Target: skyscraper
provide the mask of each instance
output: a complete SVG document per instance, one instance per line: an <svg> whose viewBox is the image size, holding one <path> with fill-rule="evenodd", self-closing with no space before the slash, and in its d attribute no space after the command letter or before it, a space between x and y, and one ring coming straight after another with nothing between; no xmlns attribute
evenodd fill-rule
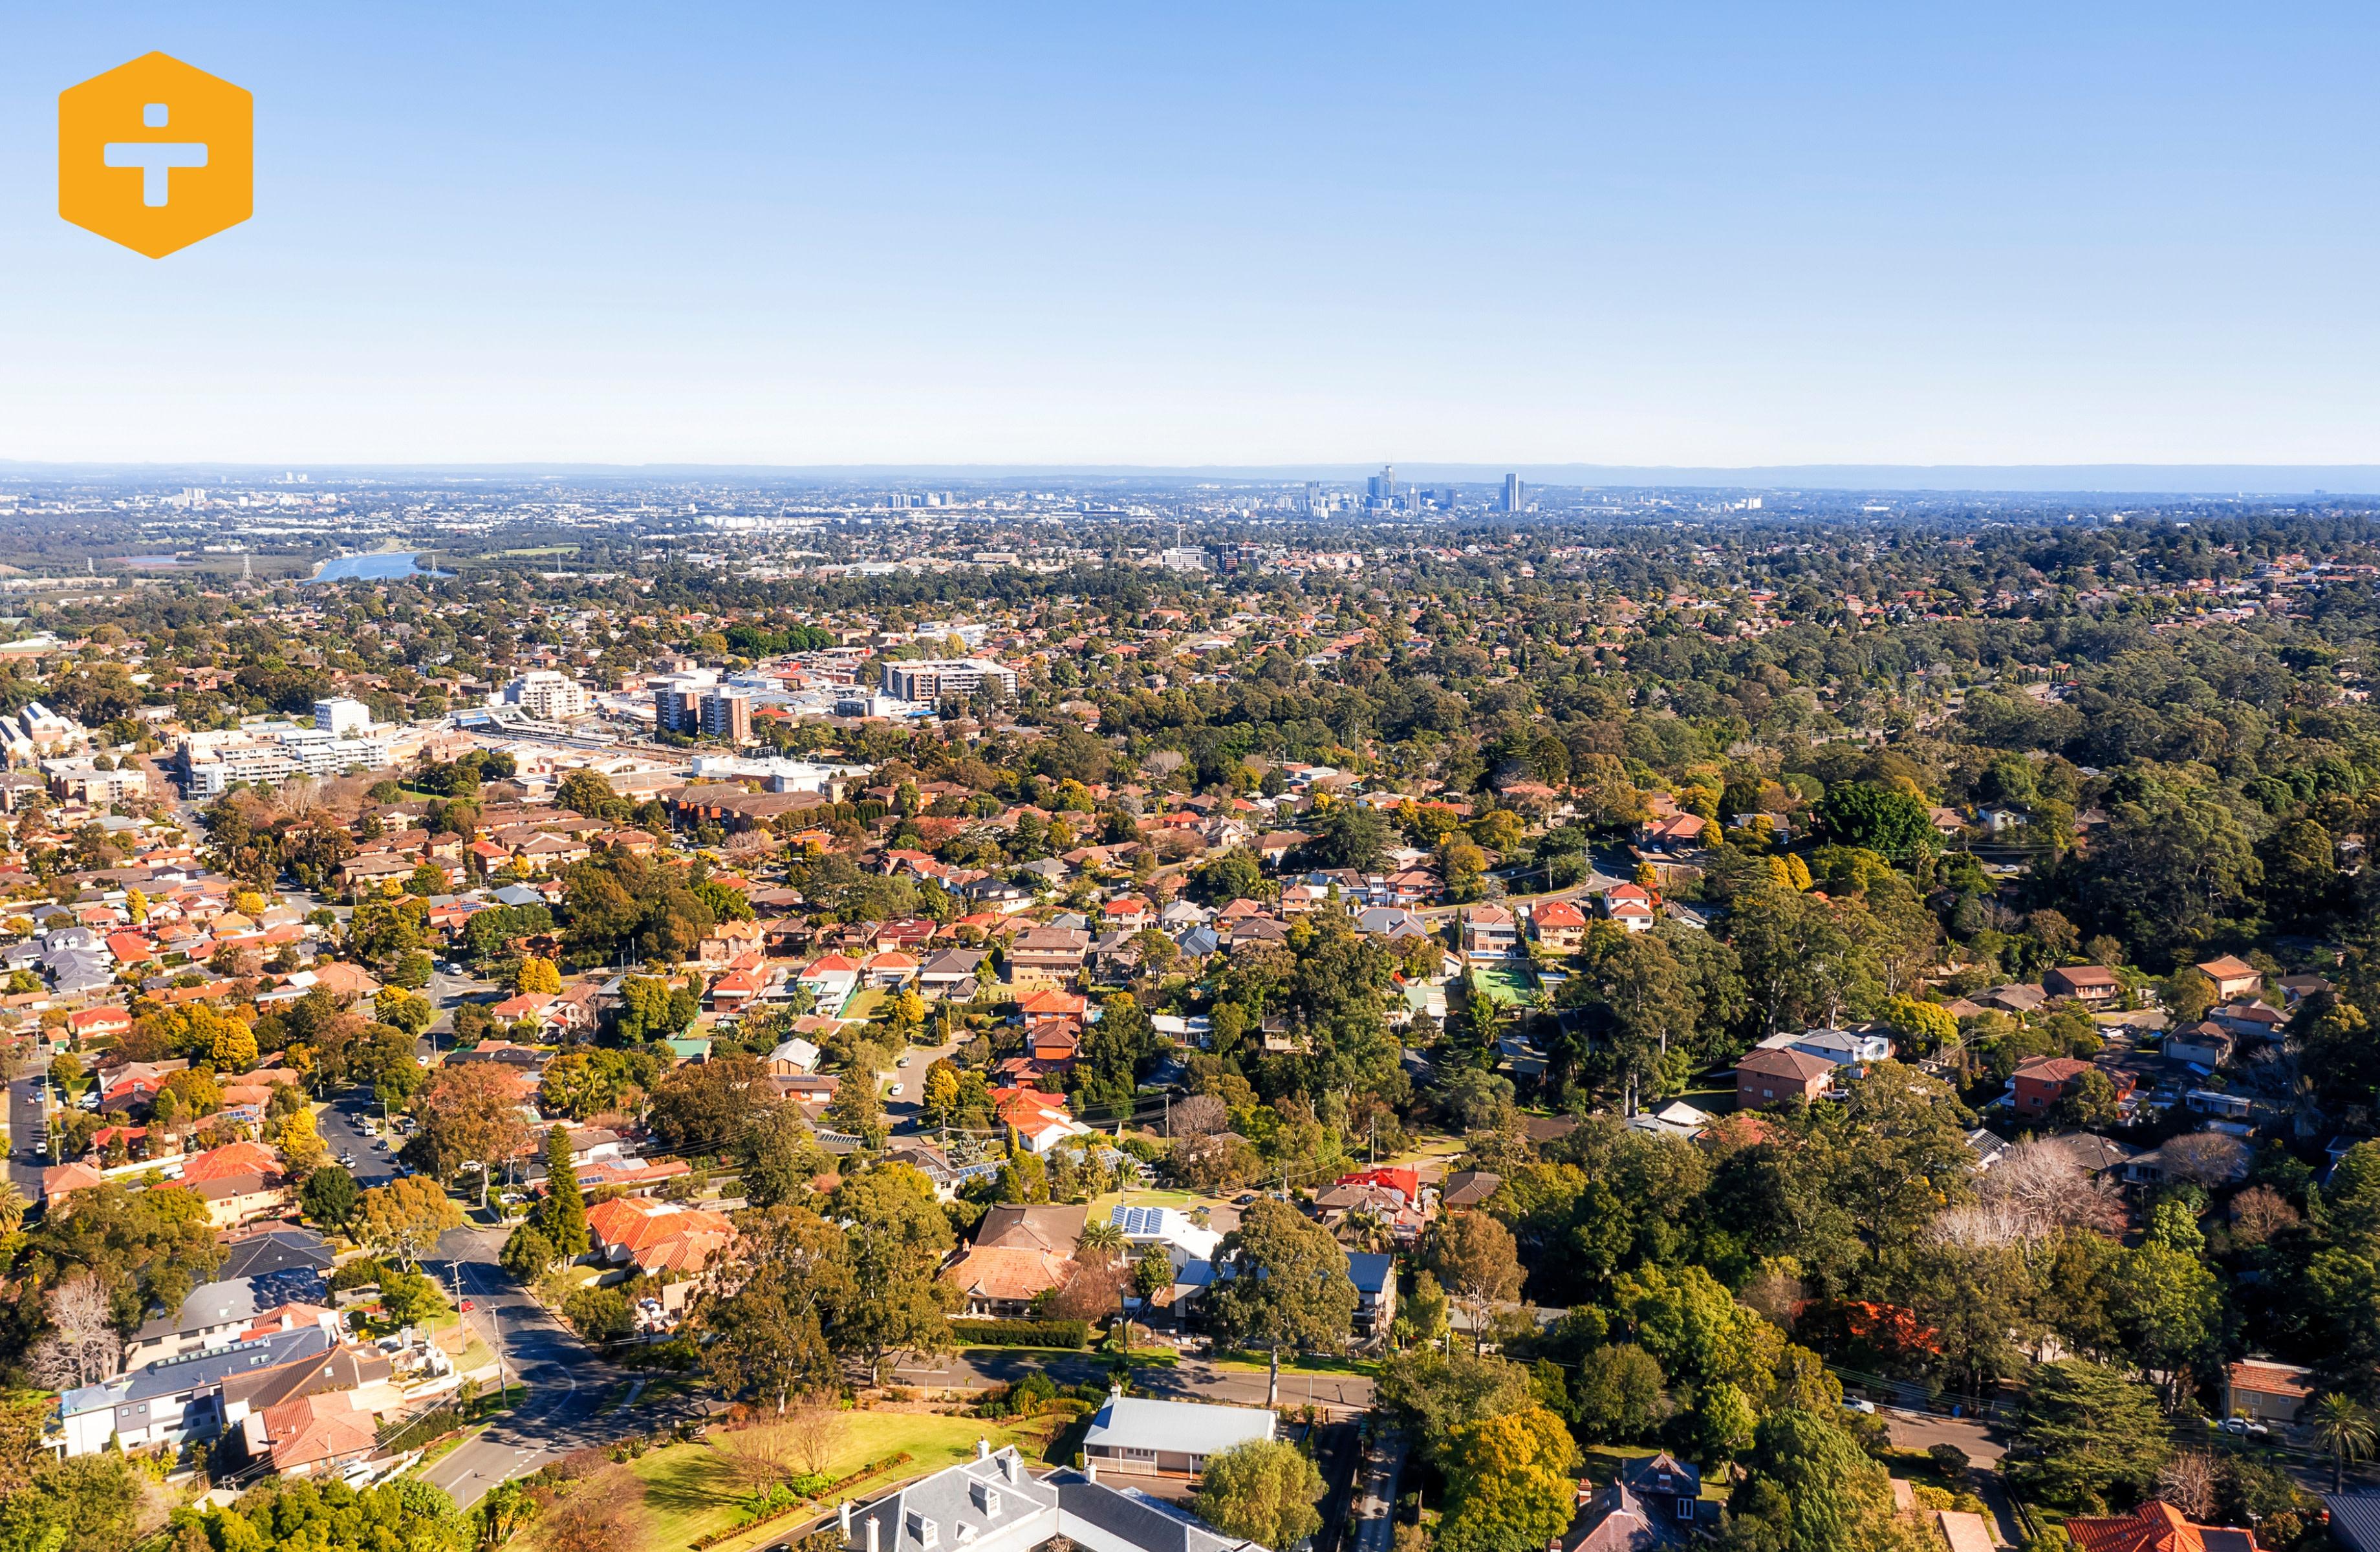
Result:
<svg viewBox="0 0 2380 1552"><path fill-rule="evenodd" d="M1507 513L1519 513L1523 508L1523 489L1522 482L1517 473L1508 473L1504 481L1501 510Z"/></svg>
<svg viewBox="0 0 2380 1552"><path fill-rule="evenodd" d="M1397 491L1392 464L1384 466L1380 474L1367 480L1367 497L1370 504L1384 505L1392 502Z"/></svg>

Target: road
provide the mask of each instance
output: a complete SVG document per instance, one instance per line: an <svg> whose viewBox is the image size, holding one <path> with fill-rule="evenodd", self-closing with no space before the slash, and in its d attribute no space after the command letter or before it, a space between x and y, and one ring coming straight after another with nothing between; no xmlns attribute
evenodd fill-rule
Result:
<svg viewBox="0 0 2380 1552"><path fill-rule="evenodd" d="M499 1482L528 1473L575 1449L605 1442L620 1430L598 1415L623 1382L622 1375L537 1305L495 1263L504 1234L501 1230L468 1228L451 1231L439 1243L443 1260L425 1261L424 1267L474 1304L467 1318L481 1340L507 1356L509 1377L530 1387L524 1401L420 1474L450 1494L459 1509L468 1509Z"/></svg>
<svg viewBox="0 0 2380 1552"><path fill-rule="evenodd" d="M369 1115L379 1125L378 1108L367 1089L359 1086L335 1097L318 1115L318 1128L333 1157L343 1161L351 1155L353 1162L346 1166L359 1185L368 1187L382 1184L394 1177L393 1151L397 1143L383 1125L377 1138L365 1135L358 1123Z"/></svg>
<svg viewBox="0 0 2380 1552"><path fill-rule="evenodd" d="M1067 1354L1031 1350L973 1349L946 1358L895 1366L893 1377L906 1387L963 1388L1013 1383L1042 1371L1061 1386L1106 1381L1111 1360L1094 1353ZM1186 1357L1172 1366L1144 1364L1135 1368L1133 1381L1137 1391L1160 1398L1212 1400L1262 1408L1268 1398L1268 1376L1264 1372L1220 1368L1205 1360ZM1374 1381L1363 1375L1293 1373L1285 1367L1281 1377L1281 1405L1317 1404L1342 1411L1361 1412L1370 1408Z"/></svg>
<svg viewBox="0 0 2380 1552"><path fill-rule="evenodd" d="M30 1206L41 1199L42 1176L48 1158L40 1149L45 1138L40 1104L35 1097L40 1076L30 1073L8 1083L8 1142L7 1174Z"/></svg>
<svg viewBox="0 0 2380 1552"><path fill-rule="evenodd" d="M878 1073L880 1093L885 1096L884 1104L887 1127L894 1133L911 1133L918 1128L925 1079L934 1061L952 1056L957 1049L956 1042L939 1046L907 1045L895 1053L895 1064ZM900 1097L891 1097L891 1086L897 1084L903 1088ZM909 1064L905 1067L898 1064L904 1060Z"/></svg>

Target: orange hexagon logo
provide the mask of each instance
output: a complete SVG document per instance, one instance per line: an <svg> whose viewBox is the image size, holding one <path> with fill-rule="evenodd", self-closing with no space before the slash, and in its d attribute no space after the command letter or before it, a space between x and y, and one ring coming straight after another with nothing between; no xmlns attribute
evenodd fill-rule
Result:
<svg viewBox="0 0 2380 1552"><path fill-rule="evenodd" d="M67 221L152 258L160 258L250 218L253 206L253 103L250 92L170 56L153 52L64 91L59 97L59 213Z"/></svg>

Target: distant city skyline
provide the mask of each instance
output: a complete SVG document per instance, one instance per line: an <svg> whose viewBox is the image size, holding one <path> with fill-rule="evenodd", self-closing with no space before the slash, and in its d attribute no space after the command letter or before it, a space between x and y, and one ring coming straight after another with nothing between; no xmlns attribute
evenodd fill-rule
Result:
<svg viewBox="0 0 2380 1552"><path fill-rule="evenodd" d="M1200 7L1196 15L1028 9L710 7L698 19L613 6L335 11L240 5L53 9L13 18L0 101L0 460L319 466L628 465L930 468L1354 468L1426 484L1460 466L1535 487L1577 467L1760 486L1827 470L2191 466L2204 484L2072 489L2374 489L2374 477L2228 481L2217 467L2380 465L2380 307L2367 280L2380 204L2361 106L2380 16L2339 5L2270 14L2140 6L1936 14L1863 5L1817 11ZM153 48L256 94L256 217L163 261L116 249L55 216L56 93Z"/></svg>

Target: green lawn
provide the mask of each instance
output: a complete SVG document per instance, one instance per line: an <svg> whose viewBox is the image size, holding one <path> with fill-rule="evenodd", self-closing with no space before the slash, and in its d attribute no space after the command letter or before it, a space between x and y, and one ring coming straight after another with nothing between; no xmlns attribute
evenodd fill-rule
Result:
<svg viewBox="0 0 2380 1552"><path fill-rule="evenodd" d="M645 1528L638 1552L685 1552L692 1541L734 1524L739 1517L738 1491L715 1453L705 1444L678 1444L650 1451L630 1464L632 1472L646 1483ZM890 1412L850 1412L843 1446L827 1467L828 1475L839 1478L873 1461L905 1450L915 1459L882 1475L851 1486L855 1497L874 1497L892 1483L929 1473L974 1456L978 1438L988 1438L994 1449L1021 1439L1018 1434L987 1420ZM755 1531L755 1542L805 1522L798 1514ZM718 1552L738 1552L740 1538L723 1544Z"/></svg>
<svg viewBox="0 0 2380 1552"><path fill-rule="evenodd" d="M1506 1006L1516 1005L1529 1000L1536 995L1538 985L1534 976L1525 968L1474 966L1469 973L1471 988L1477 994Z"/></svg>

